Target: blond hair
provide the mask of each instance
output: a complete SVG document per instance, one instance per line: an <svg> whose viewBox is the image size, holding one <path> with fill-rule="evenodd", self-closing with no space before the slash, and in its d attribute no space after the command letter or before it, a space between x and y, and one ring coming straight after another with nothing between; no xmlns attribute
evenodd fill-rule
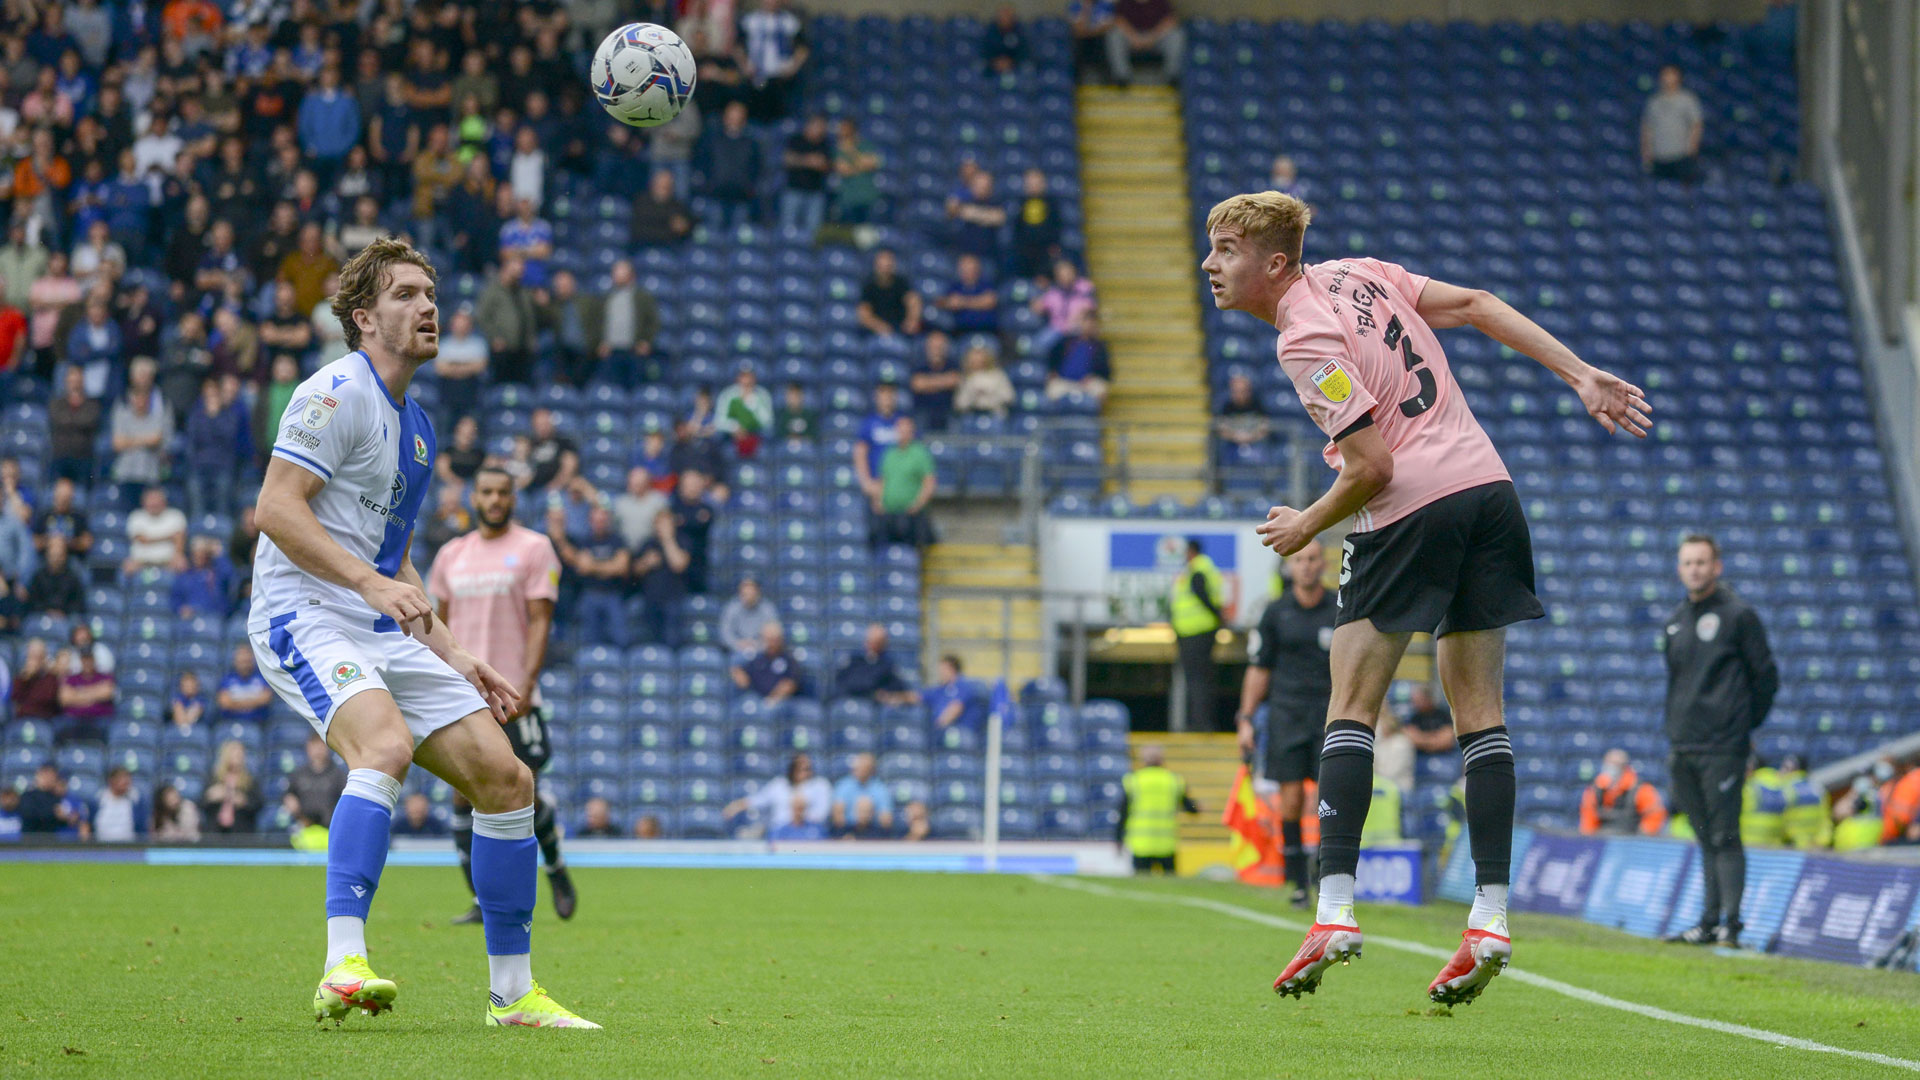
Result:
<svg viewBox="0 0 1920 1080"><path fill-rule="evenodd" d="M1285 255L1291 265L1300 263L1304 233L1312 218L1312 211L1305 202L1293 196L1275 191L1267 191L1233 196L1215 205L1207 215L1206 230L1209 235L1223 227L1235 230L1263 249Z"/></svg>
<svg viewBox="0 0 1920 1080"><path fill-rule="evenodd" d="M351 316L355 310L372 308L379 294L390 282L392 268L398 264L411 264L423 270L431 280L436 280L435 268L426 257L404 240L394 236L386 236L373 241L346 263L339 272L339 284L331 305L331 311L342 327L344 341L349 349L359 349L363 334Z"/></svg>

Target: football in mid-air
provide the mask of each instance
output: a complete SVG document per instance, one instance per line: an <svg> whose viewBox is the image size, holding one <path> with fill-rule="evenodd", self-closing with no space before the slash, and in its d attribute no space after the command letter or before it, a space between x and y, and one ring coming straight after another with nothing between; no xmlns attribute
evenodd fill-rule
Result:
<svg viewBox="0 0 1920 1080"><path fill-rule="evenodd" d="M634 127L651 127L666 123L679 114L693 94L696 78L696 61L686 43L671 30L651 23L633 23L616 28L599 44L590 66L590 81L596 97L611 117Z"/></svg>

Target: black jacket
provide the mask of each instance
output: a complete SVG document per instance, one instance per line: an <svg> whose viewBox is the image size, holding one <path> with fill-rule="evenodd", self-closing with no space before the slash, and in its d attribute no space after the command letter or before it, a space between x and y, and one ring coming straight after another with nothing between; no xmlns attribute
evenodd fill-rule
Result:
<svg viewBox="0 0 1920 1080"><path fill-rule="evenodd" d="M1682 602L1667 619L1663 642L1669 673L1665 724L1672 749L1679 752L1749 754L1751 732L1765 720L1780 686L1779 674L1762 625L1754 609L1722 585L1702 600Z"/></svg>

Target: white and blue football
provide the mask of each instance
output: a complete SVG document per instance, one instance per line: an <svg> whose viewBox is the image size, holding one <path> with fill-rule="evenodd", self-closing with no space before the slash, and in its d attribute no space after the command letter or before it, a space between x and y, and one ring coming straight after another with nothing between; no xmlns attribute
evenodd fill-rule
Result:
<svg viewBox="0 0 1920 1080"><path fill-rule="evenodd" d="M691 98L696 80L696 61L686 43L669 29L650 23L633 23L615 29L599 45L589 68L592 89L603 108L618 121L636 127L656 127L675 118Z"/></svg>

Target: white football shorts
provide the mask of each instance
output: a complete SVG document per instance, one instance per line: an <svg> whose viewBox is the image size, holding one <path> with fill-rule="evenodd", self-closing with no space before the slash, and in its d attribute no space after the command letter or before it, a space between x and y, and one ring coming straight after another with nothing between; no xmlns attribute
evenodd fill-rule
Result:
<svg viewBox="0 0 1920 1080"><path fill-rule="evenodd" d="M249 635L256 661L267 683L324 738L337 706L360 692L377 689L388 691L398 706L416 746L434 732L489 707L478 691L425 644L399 631L374 632L370 622L324 606L309 606L273 617L268 630Z"/></svg>

